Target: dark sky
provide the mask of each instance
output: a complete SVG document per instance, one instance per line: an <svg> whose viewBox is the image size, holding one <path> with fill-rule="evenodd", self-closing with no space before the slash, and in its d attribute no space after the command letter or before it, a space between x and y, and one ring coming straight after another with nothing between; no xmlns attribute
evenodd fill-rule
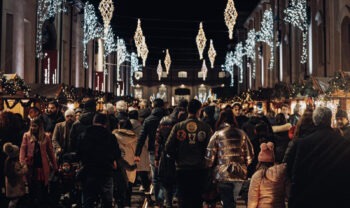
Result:
<svg viewBox="0 0 350 208"><path fill-rule="evenodd" d="M209 43L209 39L213 39L215 48L217 52L217 58L215 64L215 68L219 68L221 64L223 64L228 46L232 41L229 40L223 14L227 3L227 0L162 0L114 0L115 12L111 23L116 35L124 38L129 45L129 49L132 49L133 39L137 24L137 18L141 18L143 31L150 52L147 61L147 68L155 69L159 59L164 60L165 53L165 49L169 48L170 53L172 60L172 64L171 68L180 69L188 69L201 67L202 61L200 61L195 40L198 30L200 21L203 21L205 34L208 40L206 48L204 52L208 68L210 64L207 54ZM254 8L259 0L235 0L235 4L238 12L238 21L236 28L242 27L243 23ZM100 0L93 0L92 3L94 4L97 12Z"/></svg>

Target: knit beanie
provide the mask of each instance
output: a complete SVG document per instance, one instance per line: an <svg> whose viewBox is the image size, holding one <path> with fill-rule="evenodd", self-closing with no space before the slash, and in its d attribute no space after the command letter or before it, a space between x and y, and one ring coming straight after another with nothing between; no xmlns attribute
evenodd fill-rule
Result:
<svg viewBox="0 0 350 208"><path fill-rule="evenodd" d="M128 108L127 103L123 100L121 100L117 102L116 105L116 110L119 112L126 112Z"/></svg>
<svg viewBox="0 0 350 208"><path fill-rule="evenodd" d="M74 110L70 109L69 109L65 111L65 117L67 117L69 115L74 116L75 114Z"/></svg>
<svg viewBox="0 0 350 208"><path fill-rule="evenodd" d="M19 147L9 142L8 142L4 144L3 147L3 151L11 158L13 158L18 157L19 153Z"/></svg>
<svg viewBox="0 0 350 208"><path fill-rule="evenodd" d="M261 162L274 162L274 144L271 142L267 142L269 143L262 143L260 146L261 149L260 152L258 156L258 161Z"/></svg>

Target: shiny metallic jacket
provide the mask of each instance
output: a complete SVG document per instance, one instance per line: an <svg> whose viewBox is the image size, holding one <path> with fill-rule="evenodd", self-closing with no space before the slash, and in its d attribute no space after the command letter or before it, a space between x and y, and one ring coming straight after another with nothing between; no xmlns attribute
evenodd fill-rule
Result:
<svg viewBox="0 0 350 208"><path fill-rule="evenodd" d="M247 176L247 166L251 163L254 156L254 152L253 147L248 137L245 132L237 128L229 126L221 130L217 131L211 138L207 148L206 157L208 167L213 167L214 172L216 180L223 182L241 181L246 180Z"/></svg>

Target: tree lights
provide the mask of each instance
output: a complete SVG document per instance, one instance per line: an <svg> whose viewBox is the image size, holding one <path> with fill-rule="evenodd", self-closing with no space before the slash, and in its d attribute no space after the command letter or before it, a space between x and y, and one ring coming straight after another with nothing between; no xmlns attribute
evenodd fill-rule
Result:
<svg viewBox="0 0 350 208"><path fill-rule="evenodd" d="M128 56L128 53L125 45L125 41L122 39L117 38L117 79L119 82L120 78L120 68L121 64L125 61L127 56Z"/></svg>
<svg viewBox="0 0 350 208"><path fill-rule="evenodd" d="M224 70L229 73L230 73L231 77L231 81L230 86L233 87L234 85L234 67L233 69L234 64L233 60L234 60L233 58L234 56L232 51L228 52L227 53L225 59Z"/></svg>
<svg viewBox="0 0 350 208"><path fill-rule="evenodd" d="M210 42L210 46L208 52L208 56L211 63L211 68L215 68L214 67L215 58L217 54L213 44L213 40L211 38Z"/></svg>
<svg viewBox="0 0 350 208"><path fill-rule="evenodd" d="M243 83L243 58L244 54L243 49L243 45L241 42L236 45L235 50L233 57L233 64L237 66L239 70L239 83Z"/></svg>
<svg viewBox="0 0 350 208"><path fill-rule="evenodd" d="M133 74L137 71L139 71L140 66L138 58L136 53L132 52L131 55L131 66L130 81L131 86L134 86L133 79Z"/></svg>
<svg viewBox="0 0 350 208"><path fill-rule="evenodd" d="M255 79L256 68L255 64L256 56L256 33L255 29L253 29L248 32L248 36L245 42L245 53L247 56L252 62L252 78Z"/></svg>
<svg viewBox="0 0 350 208"><path fill-rule="evenodd" d="M274 24L273 19L273 14L271 9L267 9L264 13L262 22L261 23L261 31L258 32L258 41L263 42L265 42L270 48L270 55L271 53L270 64L269 69L272 70L274 66L274 32L273 28Z"/></svg>
<svg viewBox="0 0 350 208"><path fill-rule="evenodd" d="M233 30L236 23L236 21L238 14L236 10L235 5L233 0L228 0L228 1L224 14L225 21L227 28L228 26L229 32L229 38L232 39L233 37Z"/></svg>
<svg viewBox="0 0 350 208"><path fill-rule="evenodd" d="M113 52L117 51L117 45L115 41L114 34L112 30L111 26L108 26L107 34L104 38L104 44L105 52L104 56L106 57Z"/></svg>
<svg viewBox="0 0 350 208"><path fill-rule="evenodd" d="M168 48L167 50L166 48L166 55L164 61L164 62L166 69L167 75L169 73L171 64L171 58L169 52Z"/></svg>
<svg viewBox="0 0 350 208"><path fill-rule="evenodd" d="M199 52L200 58L201 61L203 58L203 52L205 48L207 39L206 38L205 33L203 29L203 26L202 21L200 24L198 33L196 39L197 47Z"/></svg>

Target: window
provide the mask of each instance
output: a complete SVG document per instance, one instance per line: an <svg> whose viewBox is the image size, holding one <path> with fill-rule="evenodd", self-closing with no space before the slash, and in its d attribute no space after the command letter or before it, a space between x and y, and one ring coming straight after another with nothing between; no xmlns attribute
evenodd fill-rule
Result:
<svg viewBox="0 0 350 208"><path fill-rule="evenodd" d="M203 73L204 72L200 71L198 73L198 78L203 78Z"/></svg>
<svg viewBox="0 0 350 208"><path fill-rule="evenodd" d="M178 73L178 77L181 78L187 78L187 72L185 71L181 71L179 72Z"/></svg>

